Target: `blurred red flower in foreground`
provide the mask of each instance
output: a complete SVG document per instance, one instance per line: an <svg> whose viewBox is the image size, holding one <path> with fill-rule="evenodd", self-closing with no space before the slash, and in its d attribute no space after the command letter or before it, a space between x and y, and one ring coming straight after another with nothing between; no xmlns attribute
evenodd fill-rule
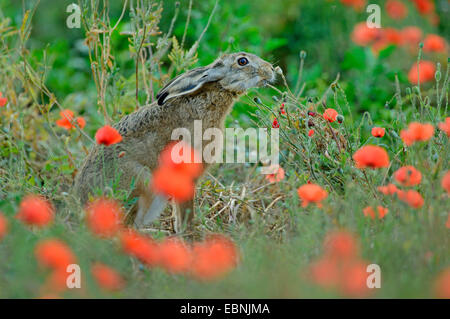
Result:
<svg viewBox="0 0 450 319"><path fill-rule="evenodd" d="M359 254L359 249L358 244L353 234L347 231L343 230L333 231L327 234L327 236L325 237L323 245L325 254L330 257L341 259L353 258Z"/></svg>
<svg viewBox="0 0 450 319"><path fill-rule="evenodd" d="M330 258L328 256L324 256L315 261L311 263L309 271L312 279L315 283L323 287L328 288L332 288L337 286L339 282L339 275L338 263L336 259Z"/></svg>
<svg viewBox="0 0 450 319"><path fill-rule="evenodd" d="M359 245L353 234L343 230L330 232L324 239L324 253L319 259L310 265L309 270L310 278L317 284L327 289L331 288L336 289L345 295L352 297L364 297L371 291L367 286L367 277L368 279L367 267L368 263L359 258Z"/></svg>
<svg viewBox="0 0 450 319"><path fill-rule="evenodd" d="M375 137L380 138L384 136L385 134L385 129L380 127L373 127L371 131L371 134Z"/></svg>
<svg viewBox="0 0 450 319"><path fill-rule="evenodd" d="M350 296L359 297L363 297L367 295L370 291L367 285L367 281L368 275L367 269L368 263L362 260L357 260L351 261L343 264L341 272L341 276L340 281L341 282L340 289L343 294Z"/></svg>
<svg viewBox="0 0 450 319"><path fill-rule="evenodd" d="M433 125L429 124L430 123L422 124L417 122L413 122L409 124L408 129L402 130L401 129L400 136L403 141L407 146L411 146L413 144L418 141L428 141L432 137L434 133L434 129Z"/></svg>
<svg viewBox="0 0 450 319"><path fill-rule="evenodd" d="M185 273L189 271L192 260L192 253L190 248L182 241L178 239L174 238L170 238L165 240L159 244L160 258L160 263L162 267L170 273Z"/></svg>
<svg viewBox="0 0 450 319"><path fill-rule="evenodd" d="M342 4L352 7L353 9L357 11L361 11L364 9L366 2L366 0L340 0Z"/></svg>
<svg viewBox="0 0 450 319"><path fill-rule="evenodd" d="M0 92L0 107L1 107L5 106L7 102L7 98L3 97L2 92Z"/></svg>
<svg viewBox="0 0 450 319"><path fill-rule="evenodd" d="M331 108L327 108L329 109L326 109L323 115L324 119L330 122L332 122L336 121L337 115L338 117L338 113L335 109Z"/></svg>
<svg viewBox="0 0 450 319"><path fill-rule="evenodd" d="M424 40L424 44L423 48L424 52L445 52L446 50L446 42L444 38L438 35L434 34L428 34Z"/></svg>
<svg viewBox="0 0 450 319"><path fill-rule="evenodd" d="M35 255L38 262L43 266L52 268L54 270L60 270L65 272L68 265L76 263L76 259L70 248L63 242L57 239L45 239L47 240L42 240L36 245L35 250Z"/></svg>
<svg viewBox="0 0 450 319"><path fill-rule="evenodd" d="M310 184L305 184L299 187L297 190L299 198L302 200L302 207L307 207L309 203L315 203L318 207L322 207L321 201L325 199L328 195L327 191L317 184L309 183Z"/></svg>
<svg viewBox="0 0 450 319"><path fill-rule="evenodd" d="M57 120L56 123L57 125L66 129L67 130L69 130L76 127L73 123L74 117L74 112L68 109L67 109L60 112L61 119ZM77 117L75 120L80 128L84 128L84 127L86 123L85 119L82 117Z"/></svg>
<svg viewBox="0 0 450 319"><path fill-rule="evenodd" d="M271 174L267 174L266 173L265 178L271 183L279 182L284 179L285 175L285 172L283 168L278 165L275 165L272 167L274 171L275 169L275 173Z"/></svg>
<svg viewBox="0 0 450 319"><path fill-rule="evenodd" d="M159 156L159 166L166 166L173 170L177 173L181 174L186 175L193 178L200 176L203 170L203 164L195 161L201 161L201 155L194 149L189 145L183 141L174 141L166 146Z"/></svg>
<svg viewBox="0 0 450 319"><path fill-rule="evenodd" d="M235 268L238 262L239 254L235 244L229 239L220 235L209 236L204 242L194 244L192 252L193 252L191 270L191 274L194 278L202 280L210 280L219 279Z"/></svg>
<svg viewBox="0 0 450 319"><path fill-rule="evenodd" d="M425 83L434 79L435 72L436 70L435 66L433 62L423 60L419 62L419 68L418 70L417 63L414 63L411 67L408 73L408 79L411 84L417 85L420 79L420 83Z"/></svg>
<svg viewBox="0 0 450 319"><path fill-rule="evenodd" d="M122 137L116 129L108 125L106 125L96 131L95 138L98 144L102 144L107 146L118 143L122 141Z"/></svg>
<svg viewBox="0 0 450 319"><path fill-rule="evenodd" d="M388 0L385 5L386 11L389 16L394 19L402 19L406 17L408 13L408 9L405 4L400 1L396 0Z"/></svg>
<svg viewBox="0 0 450 319"><path fill-rule="evenodd" d="M351 36L352 41L356 44L362 46L366 46L373 42L374 41L380 36L380 32L379 29L375 28L370 28L368 27L366 22L360 22L354 26Z"/></svg>
<svg viewBox="0 0 450 319"><path fill-rule="evenodd" d="M381 147L373 145L368 145L362 147L354 153L353 158L356 163L356 168L364 168L368 167L370 168L374 168L389 167L389 157L385 149Z"/></svg>
<svg viewBox="0 0 450 319"><path fill-rule="evenodd" d="M395 184L389 184L385 186L380 186L377 188L378 190L379 191L385 195L393 195L397 193L398 189Z"/></svg>
<svg viewBox="0 0 450 319"><path fill-rule="evenodd" d="M122 248L124 252L139 259L140 261L148 266L155 266L159 263L160 259L160 253L157 245L152 238L141 235L136 232L132 230L126 230L121 233L120 239Z"/></svg>
<svg viewBox="0 0 450 319"><path fill-rule="evenodd" d="M125 284L125 282L121 275L115 270L103 264L99 263L96 263L91 266L91 272L95 280L100 287L105 290L110 291L115 291L119 290L123 288Z"/></svg>
<svg viewBox="0 0 450 319"><path fill-rule="evenodd" d="M154 171L151 186L155 193L170 197L171 197L178 202L183 202L193 198L195 191L195 186L194 181L201 173L203 169L202 163L197 163L193 160L197 158L196 151L192 147L184 142L180 141L175 143L170 144L161 152L159 162L159 167Z"/></svg>
<svg viewBox="0 0 450 319"><path fill-rule="evenodd" d="M161 194L165 196L172 197L175 201L180 202L184 202L193 198L195 193L195 185L193 179L186 175L181 174L177 173L173 170L167 167L159 167L153 174L152 183L152 187L155 193Z"/></svg>
<svg viewBox="0 0 450 319"><path fill-rule="evenodd" d="M104 198L100 198L89 204L87 208L87 224L90 230L96 235L103 237L111 237L115 235L120 229L123 215L121 208L119 204L113 200L108 199Z"/></svg>
<svg viewBox="0 0 450 319"><path fill-rule="evenodd" d="M54 216L53 208L49 202L42 197L38 195L28 195L21 201L18 214L17 213L16 218L20 220L24 223L30 225L41 227L48 225L53 220Z"/></svg>
<svg viewBox="0 0 450 319"><path fill-rule="evenodd" d="M441 184L441 185L446 191L446 192L450 194L450 171L447 171L442 179Z"/></svg>
<svg viewBox="0 0 450 319"><path fill-rule="evenodd" d="M432 13L434 9L434 4L433 0L412 0L414 3L416 7L416 8L419 12L420 13L424 15Z"/></svg>
<svg viewBox="0 0 450 319"><path fill-rule="evenodd" d="M8 221L4 215L0 212L0 240L7 234L8 230Z"/></svg>
<svg viewBox="0 0 450 319"><path fill-rule="evenodd" d="M378 214L375 213L374 209L370 206L364 208L363 211L364 216L369 217L374 220L377 216L379 220L380 219L384 218L384 216L388 213L388 209L381 206L377 206L377 210Z"/></svg>
<svg viewBox="0 0 450 319"><path fill-rule="evenodd" d="M421 29L415 26L410 26L403 28L402 31L401 30L403 41L408 44L412 47L416 47L419 43L422 38L423 34L423 33Z"/></svg>
<svg viewBox="0 0 450 319"><path fill-rule="evenodd" d="M435 294L437 298L448 299L450 299L450 267L448 267L442 271L437 277L435 280L434 289Z"/></svg>
<svg viewBox="0 0 450 319"><path fill-rule="evenodd" d="M396 180L398 182L404 186L408 186L407 187L416 185L420 184L422 176L421 172L416 169L415 167L411 166L403 166L395 172L393 176Z"/></svg>
<svg viewBox="0 0 450 319"><path fill-rule="evenodd" d="M448 138L449 136L450 138L450 117L446 117L445 122L442 122L438 124L439 129L440 129L446 133Z"/></svg>
<svg viewBox="0 0 450 319"><path fill-rule="evenodd" d="M406 203L410 206L414 208L419 208L423 206L424 202L424 200L422 196L418 192L414 190L410 190L406 191L399 190L397 193L398 198Z"/></svg>

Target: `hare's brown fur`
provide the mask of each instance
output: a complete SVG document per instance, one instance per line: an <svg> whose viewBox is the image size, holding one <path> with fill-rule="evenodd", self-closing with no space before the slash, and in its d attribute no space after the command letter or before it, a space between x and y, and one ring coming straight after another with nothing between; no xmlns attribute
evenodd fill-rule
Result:
<svg viewBox="0 0 450 319"><path fill-rule="evenodd" d="M225 118L231 109L236 99L245 92L246 87L233 86L233 90L226 86L239 80L224 78L228 82L214 81L202 83L196 89L185 94L177 86L186 86L183 81L183 73L180 80L174 79L175 84L169 83L165 89L171 94L165 94L163 98L167 97L163 104L155 102L150 105L142 107L136 111L124 117L114 126L123 137L122 142L106 147L97 144L91 151L75 179L75 189L83 205L87 202L90 194L97 189L104 189L108 187L129 192L128 196L140 198L138 205L148 208L152 200L152 195L147 184L151 174L158 164L158 156L165 146L171 142L172 132L175 128L187 128L193 138L194 120L201 120L203 131L209 128L216 128L223 129ZM266 63L264 71L266 77L272 76L273 66L256 57L258 63ZM257 77L260 81L261 75L248 75L247 72L257 72L252 69L243 73L242 77ZM205 67L189 71L195 76L209 67ZM191 205L185 204L180 210L192 209ZM184 212L180 212L180 217L184 219ZM231 70L225 72L234 72L231 65ZM191 83L197 81L190 78ZM215 65L209 66L214 70ZM191 76L187 72L185 77Z"/></svg>

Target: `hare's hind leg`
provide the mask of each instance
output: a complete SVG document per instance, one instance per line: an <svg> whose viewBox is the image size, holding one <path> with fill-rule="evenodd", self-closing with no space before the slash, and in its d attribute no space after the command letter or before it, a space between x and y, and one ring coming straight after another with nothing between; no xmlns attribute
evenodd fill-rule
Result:
<svg viewBox="0 0 450 319"><path fill-rule="evenodd" d="M194 201L193 199L186 202L180 204L172 201L173 213L175 220L174 224L175 232L178 233L184 232L186 230L191 230L194 213Z"/></svg>
<svg viewBox="0 0 450 319"><path fill-rule="evenodd" d="M135 222L135 224L138 228L148 226L150 223L159 218L159 217L164 210L167 205L167 200L165 197L151 194L151 192L146 192L148 193L142 195L139 199L137 216Z"/></svg>

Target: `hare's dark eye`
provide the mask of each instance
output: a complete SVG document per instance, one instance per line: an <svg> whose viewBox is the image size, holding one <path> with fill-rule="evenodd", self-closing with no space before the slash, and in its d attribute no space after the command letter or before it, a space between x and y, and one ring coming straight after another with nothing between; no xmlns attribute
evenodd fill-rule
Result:
<svg viewBox="0 0 450 319"><path fill-rule="evenodd" d="M244 66L245 65L249 63L247 62L249 62L247 58L243 57L242 57L237 60L237 61L240 66Z"/></svg>

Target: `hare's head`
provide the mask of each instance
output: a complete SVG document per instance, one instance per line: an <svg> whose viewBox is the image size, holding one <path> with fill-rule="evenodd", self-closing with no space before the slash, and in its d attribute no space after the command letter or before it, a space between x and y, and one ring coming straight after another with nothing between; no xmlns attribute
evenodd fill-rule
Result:
<svg viewBox="0 0 450 319"><path fill-rule="evenodd" d="M183 95L190 94L198 90L206 83L215 82L219 83L223 89L240 94L251 88L264 86L268 83L273 82L275 78L275 72L272 65L255 55L243 52L237 53L225 54L207 66L193 69L182 74L170 81L165 87L161 89L157 96L158 104L161 105L168 99Z"/></svg>

